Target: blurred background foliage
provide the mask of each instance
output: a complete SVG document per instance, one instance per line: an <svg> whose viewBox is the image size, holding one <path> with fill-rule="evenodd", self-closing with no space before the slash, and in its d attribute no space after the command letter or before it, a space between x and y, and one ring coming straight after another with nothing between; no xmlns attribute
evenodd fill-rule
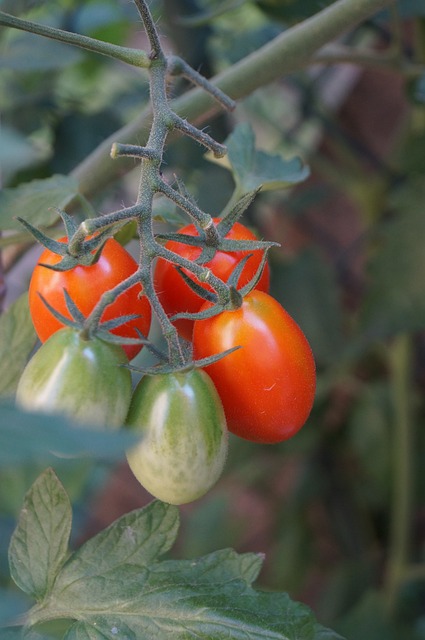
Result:
<svg viewBox="0 0 425 640"><path fill-rule="evenodd" d="M309 67L260 90L240 102L234 114L217 117L207 125L214 136L223 141L239 122L250 122L259 148L286 157L300 154L311 169L310 177L297 187L261 193L244 218L262 237L282 243L271 255L272 292L304 329L316 355L318 374L317 400L307 426L292 440L277 446L259 446L233 438L226 473L213 491L197 502L182 509L183 524L175 557L194 557L225 546L267 554L260 582L264 589L279 589L312 606L321 622L338 630L350 640L425 640L425 495L422 471L425 460L425 68L425 12L423 0L400 0L393 10L381 13L341 39L341 44L372 52L365 66L342 63ZM21 32L0 29L0 161L2 188L9 189L33 180L71 172L103 140L137 115L149 100L144 73L105 58ZM319 0L157 0L151 4L163 32L166 49L177 53L209 77L249 54L292 25L332 3ZM99 463L52 460L75 505L74 540L77 544L124 512L150 501L123 463L117 466L112 460ZM125 0L0 0L1 10L119 44L145 47L144 36L133 5ZM206 158L202 149L186 139L172 141L165 156L165 172L181 176L201 207L214 215L221 211L232 194L233 182L228 170ZM22 462L1 460L0 481L0 607L21 607L7 576L7 545L24 494L46 460L30 460L22 453ZM2 260L2 298L5 310L25 288L34 260L26 245L4 245ZM113 210L135 199L138 175L137 168L78 206L76 215ZM10 347L7 330L11 311L0 327L3 357ZM394 52L388 65L374 65L374 52ZM176 97L186 86L179 81L170 89Z"/></svg>

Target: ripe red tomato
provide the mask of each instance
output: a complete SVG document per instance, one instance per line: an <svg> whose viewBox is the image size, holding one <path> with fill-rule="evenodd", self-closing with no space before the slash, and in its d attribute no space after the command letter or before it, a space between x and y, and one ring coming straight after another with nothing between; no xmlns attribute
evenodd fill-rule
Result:
<svg viewBox="0 0 425 640"><path fill-rule="evenodd" d="M155 288L164 309L169 316L183 312L197 313L206 300L196 294L185 282L173 264L161 258L156 263L154 278L155 282ZM253 254L246 262L238 282L238 288L247 284L256 272L261 262L263 254L263 250L230 252L217 251L213 259L204 265L211 270L214 275L227 282L233 270L243 257L251 253ZM201 253L201 248L188 245L174 241L168 241L165 246L170 250L185 258L193 261L197 259ZM250 230L240 223L236 222L226 237L227 239L242 240L257 240L255 236ZM193 320L180 319L174 323L180 334L187 339L191 339L193 328ZM256 288L268 292L270 275L268 264L266 264ZM191 224L179 230L179 233L194 236L198 235L196 227ZM212 288L207 284L201 283L205 289L212 291ZM198 284L201 284L193 275L186 271ZM221 218L214 218L215 223L219 222Z"/></svg>
<svg viewBox="0 0 425 640"><path fill-rule="evenodd" d="M224 407L229 430L244 439L264 443L276 443L287 439L296 434L306 421L312 408L315 393L316 379L314 358L309 343L297 324L276 300L264 292L253 291L245 297L241 307L233 311L226 311L209 319L196 321L193 333L194 358L198 359L213 355L239 345L242 347L206 368L218 391Z"/></svg>
<svg viewBox="0 0 425 640"><path fill-rule="evenodd" d="M103 293L111 289L136 271L137 263L127 251L115 239L110 239L105 243L100 257L96 263L90 266L78 266L70 270L62 272L46 268L42 264L55 265L60 261L60 256L45 248L32 274L29 289L29 303L32 320L36 331L41 341L45 342L51 335L63 327L62 323L54 317L45 305L38 294L42 295L52 307L66 317L70 317L66 304L64 294L65 288L84 316L89 315ZM140 295L142 286L137 284L126 291L106 308L102 316L102 322L129 314L139 314L138 318L132 320L114 329L112 333L124 337L138 338L137 329L144 335L148 334L151 321L151 307L146 297ZM122 345L130 361L141 349L141 345Z"/></svg>

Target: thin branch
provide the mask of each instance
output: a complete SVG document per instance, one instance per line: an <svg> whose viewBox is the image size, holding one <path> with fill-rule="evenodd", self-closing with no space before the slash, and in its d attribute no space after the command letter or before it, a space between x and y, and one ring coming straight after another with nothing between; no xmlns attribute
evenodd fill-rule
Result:
<svg viewBox="0 0 425 640"><path fill-rule="evenodd" d="M225 156L227 151L226 147L219 143L206 133L178 116L174 117L174 127L186 135L197 141L207 149L211 151L216 158L221 158Z"/></svg>
<svg viewBox="0 0 425 640"><path fill-rule="evenodd" d="M151 60L163 58L164 56L159 38L152 16L146 3L144 0L134 0L134 2L142 19L152 50L150 57Z"/></svg>
<svg viewBox="0 0 425 640"><path fill-rule="evenodd" d="M195 204L185 197L168 185L165 181L161 181L158 186L158 192L162 193L166 197L177 205L180 209L184 211L204 229L210 220L210 216L197 207Z"/></svg>
<svg viewBox="0 0 425 640"><path fill-rule="evenodd" d="M110 154L113 159L124 157L130 157L139 159L144 158L160 161L160 157L158 157L158 152L154 149L137 145L127 144L113 143Z"/></svg>
<svg viewBox="0 0 425 640"><path fill-rule="evenodd" d="M134 66L148 69L152 63L145 51L120 46L98 40L87 36L24 20L0 11L0 25L25 31L39 35L58 41L85 49L99 54L108 56Z"/></svg>
<svg viewBox="0 0 425 640"><path fill-rule="evenodd" d="M168 70L171 75L181 76L185 78L195 85L202 88L208 93L225 109L232 112L236 107L236 102L218 88L211 84L208 80L189 65L181 58L177 56L170 56L168 59Z"/></svg>

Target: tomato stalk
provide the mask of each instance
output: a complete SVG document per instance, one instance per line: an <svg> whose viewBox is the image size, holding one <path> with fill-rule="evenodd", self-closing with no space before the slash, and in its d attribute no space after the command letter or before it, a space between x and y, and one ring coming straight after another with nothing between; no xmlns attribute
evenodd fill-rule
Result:
<svg viewBox="0 0 425 640"><path fill-rule="evenodd" d="M160 253L167 260L175 258L156 241L152 223L152 214L153 200L156 193L161 192L168 197L176 195L181 207L194 217L206 231L206 236L215 241L217 234L210 215L203 212L192 204L188 199L178 196L160 177L160 167L167 137L170 130L178 128L186 133L196 131L187 125L170 110L166 93L167 60L163 53L157 33L148 9L144 2L135 2L142 17L151 46L150 90L153 113L153 120L146 147L148 151L146 155L141 149L141 169L138 196L136 204L139 208L138 226L140 241L140 266L139 275L146 295L150 302L160 324L162 332L168 343L170 363L180 367L184 358L176 330L163 309L152 282L152 263ZM223 147L218 148L214 140L200 132L198 140L210 149L222 153ZM184 267L200 272L204 269L200 266L185 263ZM221 287L222 283L217 279L216 286Z"/></svg>
<svg viewBox="0 0 425 640"><path fill-rule="evenodd" d="M181 72L207 90L211 89L207 80L201 80L196 71L190 71L187 64L173 56L170 64L163 52L157 32L148 8L143 0L135 0L136 5L142 18L150 44L150 93L153 115L153 119L146 146L114 144L111 155L116 158L128 155L139 158L141 162L141 170L137 200L134 206L111 214L83 222L69 242L69 252L74 253L81 249L86 235L129 219L137 218L140 243L140 261L137 273L125 280L110 291L104 294L87 320L87 326L92 327L98 324L105 308L123 291L133 285L136 277L142 283L144 291L159 321L162 332L168 343L170 364L179 367L184 363L184 357L176 330L162 307L152 282L152 266L155 259L160 257L190 271L202 281L208 281L217 294L219 301L224 304L232 300L231 287L201 265L183 258L162 246L155 238L152 221L153 200L157 193L161 193L174 202L194 220L205 233L205 247L219 248L221 239L211 216L197 207L191 200L171 187L162 179L160 171L165 144L170 131L177 130L193 138L220 158L226 153L225 147L175 114L170 108L166 91L166 81L170 66L173 74ZM234 103L215 88L212 93L228 108L232 108Z"/></svg>

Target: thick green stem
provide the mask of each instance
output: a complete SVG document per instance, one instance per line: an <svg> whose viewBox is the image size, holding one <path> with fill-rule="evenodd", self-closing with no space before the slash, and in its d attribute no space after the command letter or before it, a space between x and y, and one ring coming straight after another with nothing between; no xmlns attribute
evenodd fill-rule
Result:
<svg viewBox="0 0 425 640"><path fill-rule="evenodd" d="M261 87L271 83L283 76L301 69L314 62L313 57L323 46L386 6L391 5L391 0L338 0L334 4L294 27L287 30L269 43L218 75L210 81L235 100L245 97ZM122 159L116 163L112 163L109 156L111 147L114 142L130 143L136 139L144 139L150 127L151 110L147 107L139 117L106 139L97 149L72 171L72 175L79 181L81 193L90 196L135 166L131 160ZM211 95L196 87L171 103L172 110L190 120L200 122L220 110L220 106Z"/></svg>
<svg viewBox="0 0 425 640"><path fill-rule="evenodd" d="M399 336L391 347L390 357L392 384L393 412L394 416L392 450L393 454L392 469L393 488L390 530L389 553L387 567L386 588L388 610L393 614L398 592L408 566L408 557L410 538L411 515L412 467L412 428L410 411L411 373L411 340L409 336Z"/></svg>
<svg viewBox="0 0 425 640"><path fill-rule="evenodd" d="M175 366L181 366L184 362L183 354L177 332L161 305L152 281L152 268L160 247L156 242L152 222L152 208L154 196L158 189L158 177L167 136L173 123L173 115L169 108L166 90L167 61L163 54L158 37L145 2L135 1L141 15L151 43L153 60L150 71L150 94L152 109L154 115L147 144L147 148L154 151L153 157L146 157L142 159L137 203L141 208L141 214L138 220L138 226L140 241L140 278L146 295L157 318L168 345L168 352L170 363Z"/></svg>

